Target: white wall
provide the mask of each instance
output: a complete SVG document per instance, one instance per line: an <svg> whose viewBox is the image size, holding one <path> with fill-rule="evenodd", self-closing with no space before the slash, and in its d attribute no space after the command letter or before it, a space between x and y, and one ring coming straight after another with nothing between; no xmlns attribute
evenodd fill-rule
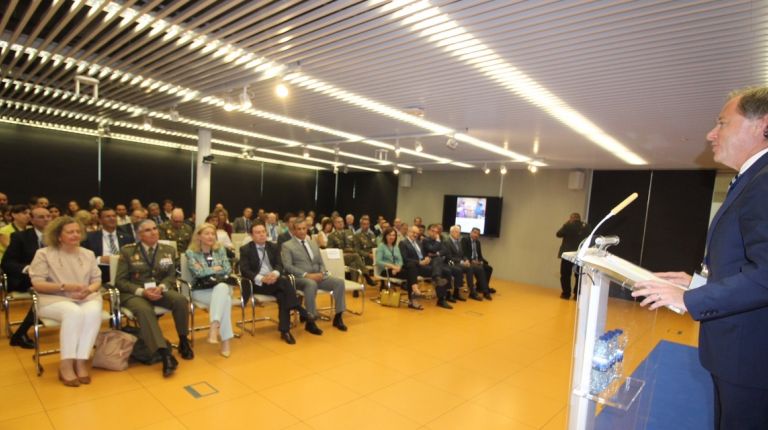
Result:
<svg viewBox="0 0 768 430"><path fill-rule="evenodd" d="M484 256L494 268L494 277L501 279L559 289L559 260L556 255L561 241L554 235L572 212L580 212L584 218L589 183L585 184L584 189L576 191L568 189L569 170L541 170L534 175L526 170L510 170L504 178L501 234L499 238L482 238ZM398 188L397 215L411 225L414 216L421 216L426 224L441 221L444 194L461 194L499 196L500 174L496 171L488 175L478 172L425 172L419 175L414 173L411 188Z"/></svg>

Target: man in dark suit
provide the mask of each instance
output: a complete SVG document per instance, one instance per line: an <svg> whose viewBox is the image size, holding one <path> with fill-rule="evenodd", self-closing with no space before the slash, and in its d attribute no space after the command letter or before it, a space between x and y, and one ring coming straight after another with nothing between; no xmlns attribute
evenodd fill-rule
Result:
<svg viewBox="0 0 768 430"><path fill-rule="evenodd" d="M470 264L469 259L465 258L461 249L461 226L455 225L450 228L449 239L443 242L446 249L446 258L454 263L451 269L454 275L458 272L460 280L462 275L466 276L467 285L470 292L469 297L475 300L482 301L482 299L478 293L478 289L488 300L493 300L488 290L487 282L485 278L485 273L481 266ZM454 291L454 298L458 298L458 291ZM475 278L477 278L477 288L475 284Z"/></svg>
<svg viewBox="0 0 768 430"><path fill-rule="evenodd" d="M579 213L572 213L567 221L556 233L557 238L562 238L562 242L558 252L558 259L564 252L577 251L579 244L589 235L589 229L586 223L582 222ZM561 298L566 300L570 298L571 290L571 280L572 274L575 279L575 284L573 298L577 300L578 294L578 281L579 271L574 269L574 264L566 259L561 258L560 276L561 290Z"/></svg>
<svg viewBox="0 0 768 430"><path fill-rule="evenodd" d="M135 241L139 241L137 228L138 224L147 218L147 212L143 208L139 208L132 211L130 217L131 222L130 223L118 226L118 230L122 231L126 235L130 237Z"/></svg>
<svg viewBox="0 0 768 430"><path fill-rule="evenodd" d="M702 364L711 374L714 385L715 429L766 429L768 421L768 199L768 86L736 91L724 106L714 127L706 137L712 144L714 160L738 171L722 204L709 226L703 273L692 277L682 272L668 272L657 275L686 289L656 281L638 282L632 296L645 296L641 304L653 310L660 306L673 305L688 311L693 319L700 321L699 356Z"/></svg>
<svg viewBox="0 0 768 430"><path fill-rule="evenodd" d="M471 231L469 237L462 238L462 251L465 257L470 260L470 264L480 266L484 270L486 277L486 281L488 284L488 291L491 293L496 293L495 289L490 287L490 282L493 269L489 264L487 260L483 257L481 245L479 240L480 234L479 228L474 227Z"/></svg>
<svg viewBox="0 0 768 430"><path fill-rule="evenodd" d="M403 265L407 279L408 285L413 287L417 285L417 276L434 277L432 259L423 248L423 244L418 241L419 228L413 225L407 232L406 237L398 244L403 260ZM447 279L440 277L438 272L438 277L433 278L438 306L447 309L452 309L452 306L447 303ZM418 295L418 291L414 288L414 293Z"/></svg>
<svg viewBox="0 0 768 430"><path fill-rule="evenodd" d="M296 287L304 292L307 310L310 315L317 318L316 301L317 290L320 289L332 292L335 306L335 314L332 325L342 331L347 331L347 327L344 323L342 316L345 309L345 284L343 279L332 277L325 267L320 254L320 250L316 243L307 237L307 227L305 221L300 218L294 222L294 237L281 246L281 256L286 271L296 277Z"/></svg>
<svg viewBox="0 0 768 430"><path fill-rule="evenodd" d="M31 223L34 228L18 231L12 234L9 245L2 258L2 269L7 277L9 291L27 292L31 287L31 281L28 273L29 267L37 250L44 246L43 239L43 232L51 218L49 211L41 206L31 210ZM10 339L10 345L28 349L34 348L34 342L28 337L27 332L34 324L34 318L31 308Z"/></svg>
<svg viewBox="0 0 768 430"><path fill-rule="evenodd" d="M253 223L252 217L253 215L253 209L247 206L243 211L243 215L234 219L233 224L233 233L246 233L250 234L250 228Z"/></svg>
<svg viewBox="0 0 768 430"><path fill-rule="evenodd" d="M116 278L116 286L120 292L120 303L134 314L139 324L139 336L145 343L151 353L158 352L162 358L162 370L164 378L170 376L175 370L178 364L172 354L171 349L164 337L154 310L154 306L160 306L171 310L179 340L179 352L182 358L187 359L195 358L188 339L189 309L188 300L175 290L177 252L174 247L158 243L159 233L157 225L151 220L144 220L138 226L139 242L127 245L121 249Z"/></svg>
<svg viewBox="0 0 768 430"><path fill-rule="evenodd" d="M444 291L438 292L438 305L440 305L442 295L447 302L456 303L451 291L450 282L452 278L454 280L453 289L457 292L461 287L462 283L460 270L454 278L449 262L445 257L445 248L441 240L439 229L436 224L431 224L427 227L425 239L422 242L422 250L426 256L430 258L430 264L432 271L432 277L433 281L437 286L436 291L445 284Z"/></svg>
<svg viewBox="0 0 768 430"><path fill-rule="evenodd" d="M119 251L122 246L132 243L134 243L134 239L124 231L117 229L117 218L116 211L108 206L99 211L99 215L101 230L88 233L86 239L83 244L84 247L94 252L102 274L102 283L106 284L110 282L110 256L115 255L119 255Z"/></svg>
<svg viewBox="0 0 768 430"><path fill-rule="evenodd" d="M240 248L240 269L242 278L251 281L255 294L271 295L276 297L279 311L278 318L278 328L284 341L289 344L295 344L295 340L290 331L290 311L296 309L302 318L306 320L305 330L316 335L322 334L322 330L318 328L313 318L299 303L295 289L289 280L283 275L284 270L277 244L267 241L266 227L262 224L254 224L251 229L251 235L252 241ZM250 291L244 288L243 299L247 301L249 297Z"/></svg>
<svg viewBox="0 0 768 430"><path fill-rule="evenodd" d="M289 217L285 223L286 231L279 235L277 239L277 245L281 245L285 242L291 240L293 236L294 225L297 218L295 217Z"/></svg>

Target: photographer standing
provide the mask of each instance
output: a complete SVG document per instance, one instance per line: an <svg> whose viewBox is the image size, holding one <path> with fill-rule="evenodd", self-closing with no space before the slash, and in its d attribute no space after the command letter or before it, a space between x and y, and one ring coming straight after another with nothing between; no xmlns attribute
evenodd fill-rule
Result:
<svg viewBox="0 0 768 430"><path fill-rule="evenodd" d="M565 252L577 250L580 243L590 233L586 223L581 221L580 213L572 213L566 223L557 231L556 236L562 239L562 243L558 252L558 259ZM578 295L578 271L574 271L574 264L564 259L561 259L560 274L560 279L562 292L560 296L562 299L569 300L571 292L571 274L574 274L575 285L573 298L576 299Z"/></svg>

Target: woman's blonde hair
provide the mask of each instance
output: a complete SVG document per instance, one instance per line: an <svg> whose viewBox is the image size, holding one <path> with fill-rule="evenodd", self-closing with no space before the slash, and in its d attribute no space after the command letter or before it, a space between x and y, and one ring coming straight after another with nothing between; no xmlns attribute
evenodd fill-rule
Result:
<svg viewBox="0 0 768 430"><path fill-rule="evenodd" d="M50 221L47 225L43 233L43 241L46 246L52 247L58 249L61 245L59 239L65 226L71 224L77 224L80 230L81 236L84 240L85 231L85 227L82 222L69 216L61 216Z"/></svg>
<svg viewBox="0 0 768 430"><path fill-rule="evenodd" d="M200 240L200 236L205 229L211 229L216 236L217 227L209 223L204 223L199 225L196 229L194 233L187 249L193 252L201 252ZM217 250L220 246L218 240L212 245L212 250Z"/></svg>

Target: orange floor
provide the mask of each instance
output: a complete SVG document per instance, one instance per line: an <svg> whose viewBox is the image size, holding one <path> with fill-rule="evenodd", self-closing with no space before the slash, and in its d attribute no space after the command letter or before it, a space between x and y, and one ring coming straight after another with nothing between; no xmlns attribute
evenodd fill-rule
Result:
<svg viewBox="0 0 768 430"><path fill-rule="evenodd" d="M260 430L273 429L565 429L574 321L576 302L559 300L557 290L496 281L494 285L499 292L493 302L460 302L453 311L442 310L429 303L424 311L384 308L367 301L364 316L346 315L347 334L320 323L325 332L320 338L294 328L297 345L290 346L279 340L274 324L259 323L255 337L248 335L234 341L231 359L220 357L215 346L204 343L205 333L197 333L196 359L182 362L174 377L163 380L159 366L134 365L125 372L92 371L93 384L76 388L63 387L56 379L57 356L43 357L46 373L36 377L30 351L9 347L5 338L0 347L0 429L202 429L254 427ZM634 307L624 312L642 324L653 323L634 339L638 349L650 350L660 339L695 345L697 328L688 316L678 316L666 311L649 314ZM56 345L57 335L49 330L44 338L46 346ZM639 357L626 363L630 372L643 357ZM202 395L194 398L185 387L190 387ZM274 307L259 310L274 315ZM360 305L350 297L349 307ZM609 325L618 317L609 314ZM162 322L170 335L169 321ZM12 315L17 318L22 309L16 309ZM208 318L200 312L199 321Z"/></svg>

